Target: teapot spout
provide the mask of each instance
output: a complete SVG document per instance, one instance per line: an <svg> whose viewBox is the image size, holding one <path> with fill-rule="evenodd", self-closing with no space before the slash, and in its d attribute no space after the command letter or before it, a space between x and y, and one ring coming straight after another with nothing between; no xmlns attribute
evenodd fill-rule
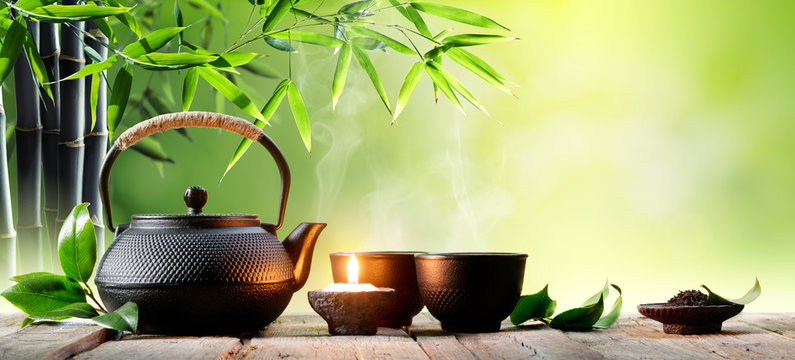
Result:
<svg viewBox="0 0 795 360"><path fill-rule="evenodd" d="M310 270L313 252L316 241L320 233L328 225L325 223L303 223L293 230L283 242L285 248L292 261L294 267L295 287L293 291L301 289L307 281Z"/></svg>

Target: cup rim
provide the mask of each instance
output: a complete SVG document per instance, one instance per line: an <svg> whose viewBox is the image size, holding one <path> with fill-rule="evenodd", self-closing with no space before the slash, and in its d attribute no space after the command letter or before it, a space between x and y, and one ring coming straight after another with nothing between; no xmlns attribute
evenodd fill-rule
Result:
<svg viewBox="0 0 795 360"><path fill-rule="evenodd" d="M523 253L497 252L440 252L436 253L427 253L415 255L415 259L475 259L498 258L527 258L529 254Z"/></svg>
<svg viewBox="0 0 795 360"><path fill-rule="evenodd" d="M357 257L366 258L392 257L399 256L415 257L417 255L425 254L428 252L422 251L352 251L348 252L335 252L328 255L331 257L348 257L352 255L356 255Z"/></svg>

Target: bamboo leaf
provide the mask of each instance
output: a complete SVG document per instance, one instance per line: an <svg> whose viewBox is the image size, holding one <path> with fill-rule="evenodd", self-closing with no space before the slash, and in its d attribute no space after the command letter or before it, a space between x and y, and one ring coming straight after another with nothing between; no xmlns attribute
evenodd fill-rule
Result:
<svg viewBox="0 0 795 360"><path fill-rule="evenodd" d="M430 62L425 62L425 71L429 76L433 82L452 103L464 114L465 113L459 101L444 77Z"/></svg>
<svg viewBox="0 0 795 360"><path fill-rule="evenodd" d="M396 51L404 54L411 55L418 55L416 52L400 42L385 35L370 29L364 27L358 26L351 26L351 30L369 38L382 42Z"/></svg>
<svg viewBox="0 0 795 360"><path fill-rule="evenodd" d="M713 292L705 285L701 285L708 293L708 297L707 301L709 304L724 305L729 305L733 304L740 305L747 305L753 301L761 295L761 288L757 277L754 285L743 297L736 299L728 299L721 296Z"/></svg>
<svg viewBox="0 0 795 360"><path fill-rule="evenodd" d="M210 63L210 65L214 66L222 64L227 66L231 66L233 67L245 65L251 62L256 59L265 56L260 54L245 52L232 52L230 53L225 53L221 54L217 60ZM224 63L220 63L221 60Z"/></svg>
<svg viewBox="0 0 795 360"><path fill-rule="evenodd" d="M119 125L123 116L129 97L133 79L132 75L132 71L129 64L125 64L117 74L111 92L111 96L109 100L107 112L108 129L111 139L113 133L118 125Z"/></svg>
<svg viewBox="0 0 795 360"><path fill-rule="evenodd" d="M28 13L31 17L37 20L53 23L83 21L117 15L129 12L131 8L118 6L104 6L100 7L92 3L80 5L48 5L39 7L32 10Z"/></svg>
<svg viewBox="0 0 795 360"><path fill-rule="evenodd" d="M436 46L424 54L423 53L423 58L430 60L438 58L452 47L448 45L443 45L441 46Z"/></svg>
<svg viewBox="0 0 795 360"><path fill-rule="evenodd" d="M56 2L56 0L19 0L14 5L19 8L28 11L32 10L39 7L52 4Z"/></svg>
<svg viewBox="0 0 795 360"><path fill-rule="evenodd" d="M598 328L605 329L610 327L617 321L621 311L623 303L622 296L622 290L616 284L610 284L618 293L618 297L614 303L610 312L606 315L600 318L592 327Z"/></svg>
<svg viewBox="0 0 795 360"><path fill-rule="evenodd" d="M518 325L529 320L543 320L551 317L554 313L556 306L556 301L550 298L548 294L548 284L541 290L534 294L521 296L516 306L510 316L511 324Z"/></svg>
<svg viewBox="0 0 795 360"><path fill-rule="evenodd" d="M448 37L441 41L443 44L455 47L474 46L494 43L496 42L500 42L516 40L516 37L508 37L499 35L481 34L461 34Z"/></svg>
<svg viewBox="0 0 795 360"><path fill-rule="evenodd" d="M447 57L451 59L481 78L504 92L513 95L513 94L504 84L499 73L493 72L488 70L481 65L481 63L466 55L463 49L453 48L446 52Z"/></svg>
<svg viewBox="0 0 795 360"><path fill-rule="evenodd" d="M93 271L97 256L96 237L93 224L88 211L88 203L83 203L74 207L63 223L58 238L58 254L61 267L65 275L82 283L87 283Z"/></svg>
<svg viewBox="0 0 795 360"><path fill-rule="evenodd" d="M136 19L128 12L126 12L115 16L119 21L130 29L136 36L138 38L142 37L142 33ZM118 7L121 4L116 0L107 0L107 4Z"/></svg>
<svg viewBox="0 0 795 360"><path fill-rule="evenodd" d="M192 6L203 11L213 17L223 22L228 22L225 16L212 4L205 0L186 0Z"/></svg>
<svg viewBox="0 0 795 360"><path fill-rule="evenodd" d="M115 33L106 18L98 18L93 20L93 21L104 35L107 37L110 43L116 43L117 41Z"/></svg>
<svg viewBox="0 0 795 360"><path fill-rule="evenodd" d="M338 14L353 14L358 13L366 9L374 3L374 0L361 0L363 1L358 1L344 5L338 10Z"/></svg>
<svg viewBox="0 0 795 360"><path fill-rule="evenodd" d="M365 71L370 79L372 83L390 114L392 114L392 111L390 107L386 92L374 67L369 57L366 52L356 46L352 46L352 50L354 55L359 63Z"/></svg>
<svg viewBox="0 0 795 360"><path fill-rule="evenodd" d="M91 318L99 315L94 307L85 302L77 302L54 310L31 314L29 317L34 320L48 320L59 321L75 317L78 318Z"/></svg>
<svg viewBox="0 0 795 360"><path fill-rule="evenodd" d="M280 78L281 74L269 65L259 62L254 62L254 61L247 64L243 64L241 67L246 70L256 75L267 78Z"/></svg>
<svg viewBox="0 0 795 360"><path fill-rule="evenodd" d="M410 6L417 10L433 15L446 18L455 21L475 26L487 28L510 30L509 29L486 17L473 12L450 6L422 1L410 2Z"/></svg>
<svg viewBox="0 0 795 360"><path fill-rule="evenodd" d="M294 7L290 7L289 11L296 15L301 16L305 18L310 19L322 24L326 24L331 23L331 21L322 17L316 15L304 10L298 9Z"/></svg>
<svg viewBox="0 0 795 360"><path fill-rule="evenodd" d="M76 302L86 302L86 297L83 288L74 280L62 275L49 274L24 280L8 288L0 294L13 305L28 314L35 314L55 310Z"/></svg>
<svg viewBox="0 0 795 360"><path fill-rule="evenodd" d="M302 42L317 45L329 47L340 47L345 42L330 36L311 32L291 31L281 32L270 35L271 38L279 39Z"/></svg>
<svg viewBox="0 0 795 360"><path fill-rule="evenodd" d="M100 81L102 77L102 74L93 74L92 77L91 88L90 101L90 105L91 119L92 119L90 131L91 132L93 131L96 124L97 116L97 110L100 88Z"/></svg>
<svg viewBox="0 0 795 360"><path fill-rule="evenodd" d="M158 163L166 162L173 163L174 161L170 158L162 147L160 141L153 137L147 137L141 139L132 146L131 149Z"/></svg>
<svg viewBox="0 0 795 360"><path fill-rule="evenodd" d="M278 0L278 1L268 15L263 25L262 32L266 33L272 30L282 19L287 13L290 7L292 7L291 0Z"/></svg>
<svg viewBox="0 0 795 360"><path fill-rule="evenodd" d="M12 70L22 48L25 38L28 33L24 18L20 16L9 26L8 32L7 31L0 49L0 83L3 83Z"/></svg>
<svg viewBox="0 0 795 360"><path fill-rule="evenodd" d="M114 55L109 57L105 60L100 62L92 63L85 66L75 73L61 80L61 81L65 81L80 78L91 75L100 73L106 70L114 65L118 58L116 55Z"/></svg>
<svg viewBox="0 0 795 360"><path fill-rule="evenodd" d="M264 121L266 121L262 114L258 111L256 107L248 97L229 80L212 68L204 67L199 67L198 70L200 76L234 104L247 113L257 119Z"/></svg>
<svg viewBox="0 0 795 360"><path fill-rule="evenodd" d="M38 51L38 47L35 42L32 35L26 31L25 42L23 46L23 50L27 58L32 71L39 83L45 91L51 101L53 98L53 94L49 82L47 71L42 59Z"/></svg>
<svg viewBox="0 0 795 360"><path fill-rule="evenodd" d="M351 44L355 47L366 50L378 50L386 48L386 44L380 41L374 39L363 37L355 37L351 39Z"/></svg>
<svg viewBox="0 0 795 360"><path fill-rule="evenodd" d="M140 56L135 59L145 63L138 63L144 68L158 70L167 70L182 69L208 63L216 60L219 56L214 56L196 55L188 53L161 53L155 52Z"/></svg>
<svg viewBox="0 0 795 360"><path fill-rule="evenodd" d="M175 0L174 3L173 13L174 12L175 23L177 27L183 27L184 25L184 20L183 15L181 9L179 5L179 1ZM177 37L179 45L180 43L181 45L183 40L182 37L182 33L178 33Z"/></svg>
<svg viewBox="0 0 795 360"><path fill-rule="evenodd" d="M300 134L306 148L311 154L311 128L308 116L303 99L296 85L291 82L287 87L287 95L292 113Z"/></svg>
<svg viewBox="0 0 795 360"><path fill-rule="evenodd" d="M260 128L262 128L267 124L286 95L288 86L291 82L288 78L279 83L265 106L262 110L262 114L266 121L257 120L253 123ZM238 146L224 173L224 177L229 171L243 155L248 149L253 142L249 139L245 137Z"/></svg>
<svg viewBox="0 0 795 360"><path fill-rule="evenodd" d="M192 68L187 71L184 81L183 85L182 100L182 110L187 111L189 110L193 100L196 91L198 80L198 68Z"/></svg>
<svg viewBox="0 0 795 360"><path fill-rule="evenodd" d="M393 121L395 121L404 108L414 91L421 77L424 63L421 60L412 66L405 78L399 94L393 117Z"/></svg>
<svg viewBox="0 0 795 360"><path fill-rule="evenodd" d="M138 308L136 304L132 302L127 302L112 312L97 316L91 319L97 324L104 327L117 330L124 331L136 332L138 323Z"/></svg>
<svg viewBox="0 0 795 360"><path fill-rule="evenodd" d="M489 115L487 110L456 78L445 69L439 65L433 62L429 62L430 66L434 67L444 78L448 84L460 94L468 101L474 106L487 115Z"/></svg>
<svg viewBox="0 0 795 360"><path fill-rule="evenodd" d="M91 47L87 45L84 45L83 49L85 54L90 59L92 63L98 63L103 61L105 59L102 59L99 53Z"/></svg>
<svg viewBox="0 0 795 360"><path fill-rule="evenodd" d="M264 39L267 44L276 49L281 51L295 53L299 52L295 50L287 40L275 38L269 36Z"/></svg>
<svg viewBox="0 0 795 360"><path fill-rule="evenodd" d="M412 6L406 6L405 9L408 19L414 24L416 29L424 36L429 38L432 36L425 22L419 13Z"/></svg>
<svg viewBox="0 0 795 360"><path fill-rule="evenodd" d="M352 55L351 45L344 43L343 44L338 55L336 67L332 84L332 108L334 110L343 90L347 75Z"/></svg>
<svg viewBox="0 0 795 360"><path fill-rule="evenodd" d="M448 28L443 30L433 37L433 40L438 41L440 41L448 34L453 30L452 28Z"/></svg>
<svg viewBox="0 0 795 360"><path fill-rule="evenodd" d="M148 53L156 51L166 44L179 33L185 29L185 27L169 27L167 28L159 29L155 31L136 42L128 45L122 50L122 53L127 56L134 59Z"/></svg>

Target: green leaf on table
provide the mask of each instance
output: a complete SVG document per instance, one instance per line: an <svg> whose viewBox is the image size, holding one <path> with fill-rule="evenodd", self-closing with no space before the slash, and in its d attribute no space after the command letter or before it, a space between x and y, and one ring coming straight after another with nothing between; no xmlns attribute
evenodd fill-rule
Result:
<svg viewBox="0 0 795 360"><path fill-rule="evenodd" d="M512 95L514 94L504 85L502 79L503 79L501 75L495 71L486 69L482 64L486 64L481 61L477 61L466 54L469 54L463 50L456 48L450 48L445 54L451 59L492 85L505 92Z"/></svg>
<svg viewBox="0 0 795 360"><path fill-rule="evenodd" d="M474 46L515 40L519 38L498 35L482 34L461 34L448 37L441 41L444 44L453 47L457 47Z"/></svg>
<svg viewBox="0 0 795 360"><path fill-rule="evenodd" d="M343 90L347 75L352 55L351 46L344 42L339 52L332 84L332 109L334 110Z"/></svg>
<svg viewBox="0 0 795 360"><path fill-rule="evenodd" d="M166 162L171 163L175 163L167 154L163 148L159 140L153 137L144 137L137 142L130 148L150 159L158 163Z"/></svg>
<svg viewBox="0 0 795 360"><path fill-rule="evenodd" d="M185 27L169 27L167 28L159 29L153 32L134 43L127 45L122 51L123 54L131 58L137 58L145 54L157 51L159 49L165 45L179 33L185 29Z"/></svg>
<svg viewBox="0 0 795 360"><path fill-rule="evenodd" d="M129 12L132 8L117 6L98 6L92 3L79 5L49 5L38 7L26 13L32 18L41 21L52 23L83 21L117 15Z"/></svg>
<svg viewBox="0 0 795 360"><path fill-rule="evenodd" d="M30 314L29 318L36 320L48 320L59 321L75 317L78 318L91 318L99 315L95 308L86 302L76 302L57 309L34 314Z"/></svg>
<svg viewBox="0 0 795 360"><path fill-rule="evenodd" d="M262 115L265 119L264 121L258 119L253 123L260 128L263 128L269 121L282 101L286 94L291 81L289 79L285 79L278 84L271 97L261 111ZM249 139L245 137L238 146L224 173L224 177L229 171L243 155L248 149L253 142Z"/></svg>
<svg viewBox="0 0 795 360"><path fill-rule="evenodd" d="M599 299L601 297L602 299L606 299L608 297L609 293L609 283L606 279L606 281L602 289L598 292L583 302L582 306L589 305L596 303Z"/></svg>
<svg viewBox="0 0 795 360"><path fill-rule="evenodd" d="M203 67L198 67L199 75L225 97L239 108L255 118L264 121L266 121L253 102L236 86L228 79L212 68L201 66Z"/></svg>
<svg viewBox="0 0 795 360"><path fill-rule="evenodd" d="M284 17L287 13L289 9L292 5L291 0L279 0L273 7L267 17L263 25L262 29L263 33L267 33L275 28L275 27Z"/></svg>
<svg viewBox="0 0 795 360"><path fill-rule="evenodd" d="M386 44L378 40L373 39L365 37L353 37L351 40L351 44L355 47L366 50L380 50L386 48Z"/></svg>
<svg viewBox="0 0 795 360"><path fill-rule="evenodd" d="M614 303L611 310L608 314L601 317L593 326L595 328L599 328L604 329L608 328L614 324L619 318L623 303L622 296L622 290L616 284L610 284L618 293L618 297Z"/></svg>
<svg viewBox="0 0 795 360"><path fill-rule="evenodd" d="M516 306L510 316L511 324L518 325L529 320L541 320L549 318L553 315L556 307L556 301L550 298L548 294L548 284L541 290L534 294L521 296Z"/></svg>
<svg viewBox="0 0 795 360"><path fill-rule="evenodd" d="M2 45L0 48L0 83L3 83L11 72L19 56L26 37L28 33L24 18L20 16L9 26L9 28L3 40Z"/></svg>
<svg viewBox="0 0 795 360"><path fill-rule="evenodd" d="M405 45L394 39L378 32L364 27L358 26L351 26L351 30L364 36L381 42L398 52L409 55L418 55L416 52Z"/></svg>
<svg viewBox="0 0 795 360"><path fill-rule="evenodd" d="M256 75L267 78L281 78L282 76L280 73L269 65L259 62L253 61L246 64L241 65L242 68Z"/></svg>
<svg viewBox="0 0 795 360"><path fill-rule="evenodd" d="M289 41L282 39L272 37L268 36L270 37L265 37L264 41L273 48L281 51L293 53L297 53L298 51L294 49L291 45Z"/></svg>
<svg viewBox="0 0 795 360"><path fill-rule="evenodd" d="M133 79L132 72L129 64L125 64L117 74L111 90L111 94L108 105L107 113L108 129L111 140L113 133L120 123L129 99Z"/></svg>
<svg viewBox="0 0 795 360"><path fill-rule="evenodd" d="M28 314L35 314L55 310L73 303L86 301L85 292L78 282L72 279L62 275L49 274L25 279L10 287L0 294L4 297L13 305Z"/></svg>
<svg viewBox="0 0 795 360"><path fill-rule="evenodd" d="M136 332L138 323L138 308L136 304L132 302L128 302L111 312L91 318L96 324L107 328L124 331Z"/></svg>
<svg viewBox="0 0 795 360"><path fill-rule="evenodd" d="M35 322L35 320L29 317L25 317L22 322L20 327L23 328Z"/></svg>
<svg viewBox="0 0 795 360"><path fill-rule="evenodd" d="M583 331L592 329L594 325L599 319L604 310L604 301L601 291L597 300L595 303L594 303L565 311L553 317L549 323L549 326L556 329L565 330Z"/></svg>
<svg viewBox="0 0 795 360"><path fill-rule="evenodd" d="M739 305L747 305L753 301L761 295L761 288L757 277L754 285L743 297L735 299L728 299L721 296L711 291L706 285L700 285L708 291L708 296L707 303L715 305L730 305L734 304Z"/></svg>
<svg viewBox="0 0 795 360"><path fill-rule="evenodd" d="M308 151L311 153L311 128L304 102L297 86L291 82L287 88L287 94L291 110L298 129L304 144Z"/></svg>
<svg viewBox="0 0 795 360"><path fill-rule="evenodd" d="M510 31L507 27L501 25L489 18L473 12L450 6L422 1L410 2L411 7L417 10L433 15L449 19L458 22L480 27L498 29L502 29Z"/></svg>
<svg viewBox="0 0 795 360"><path fill-rule="evenodd" d="M344 42L334 37L318 33L295 31L287 31L278 33L270 35L270 38L301 42L316 45L331 47L340 47Z"/></svg>
<svg viewBox="0 0 795 360"><path fill-rule="evenodd" d="M190 5L219 20L223 22L229 22L219 9L209 2L205 0L186 0Z"/></svg>
<svg viewBox="0 0 795 360"><path fill-rule="evenodd" d="M412 65L412 66L407 74L399 93L393 116L393 122L395 121L404 108L414 91L421 77L424 65L424 62L420 61Z"/></svg>
<svg viewBox="0 0 795 360"><path fill-rule="evenodd" d="M436 69L444 78L448 84L460 94L475 107L487 115L489 115L486 109L465 87L451 74L447 70L433 62L428 62L428 64Z"/></svg>
<svg viewBox="0 0 795 360"><path fill-rule="evenodd" d="M356 46L352 46L353 53L359 63L366 72L382 101L391 115L392 113L386 93L386 92L374 67L369 57L364 50L361 49Z"/></svg>
<svg viewBox="0 0 795 360"><path fill-rule="evenodd" d="M436 87L464 114L465 113L461 104L443 75L439 71L435 66L431 65L433 63L429 61L425 63L425 71L429 76Z"/></svg>
<svg viewBox="0 0 795 360"><path fill-rule="evenodd" d="M118 58L116 55L112 55L103 61L99 62L93 63L86 65L78 71L72 74L61 80L62 81L70 80L80 78L91 75L100 73L108 69L113 66L116 62Z"/></svg>
<svg viewBox="0 0 795 360"><path fill-rule="evenodd" d="M97 255L96 237L93 224L88 211L88 202L76 205L65 219L58 237L58 255L61 267L65 275L82 283L87 283L93 271Z"/></svg>
<svg viewBox="0 0 795 360"><path fill-rule="evenodd" d="M183 85L182 100L182 111L188 111L193 101L197 86L198 80L198 68L192 68L187 71L184 81Z"/></svg>
<svg viewBox="0 0 795 360"><path fill-rule="evenodd" d="M154 52L140 56L135 59L141 67L152 70L173 70L193 67L211 62L217 60L218 56L195 55L186 52L180 53L162 53Z"/></svg>

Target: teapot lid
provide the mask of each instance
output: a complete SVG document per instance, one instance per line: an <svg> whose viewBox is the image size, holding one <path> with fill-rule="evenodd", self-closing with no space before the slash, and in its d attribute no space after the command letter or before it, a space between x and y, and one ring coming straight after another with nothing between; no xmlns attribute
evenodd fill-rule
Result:
<svg viewBox="0 0 795 360"><path fill-rule="evenodd" d="M203 213L202 209L207 202L208 196L206 189L200 186L192 186L186 189L183 197L188 209L186 214L158 214L132 215L131 227L138 228L212 228L235 227L247 227L251 226L258 227L261 225L258 215L252 214L207 214Z"/></svg>

